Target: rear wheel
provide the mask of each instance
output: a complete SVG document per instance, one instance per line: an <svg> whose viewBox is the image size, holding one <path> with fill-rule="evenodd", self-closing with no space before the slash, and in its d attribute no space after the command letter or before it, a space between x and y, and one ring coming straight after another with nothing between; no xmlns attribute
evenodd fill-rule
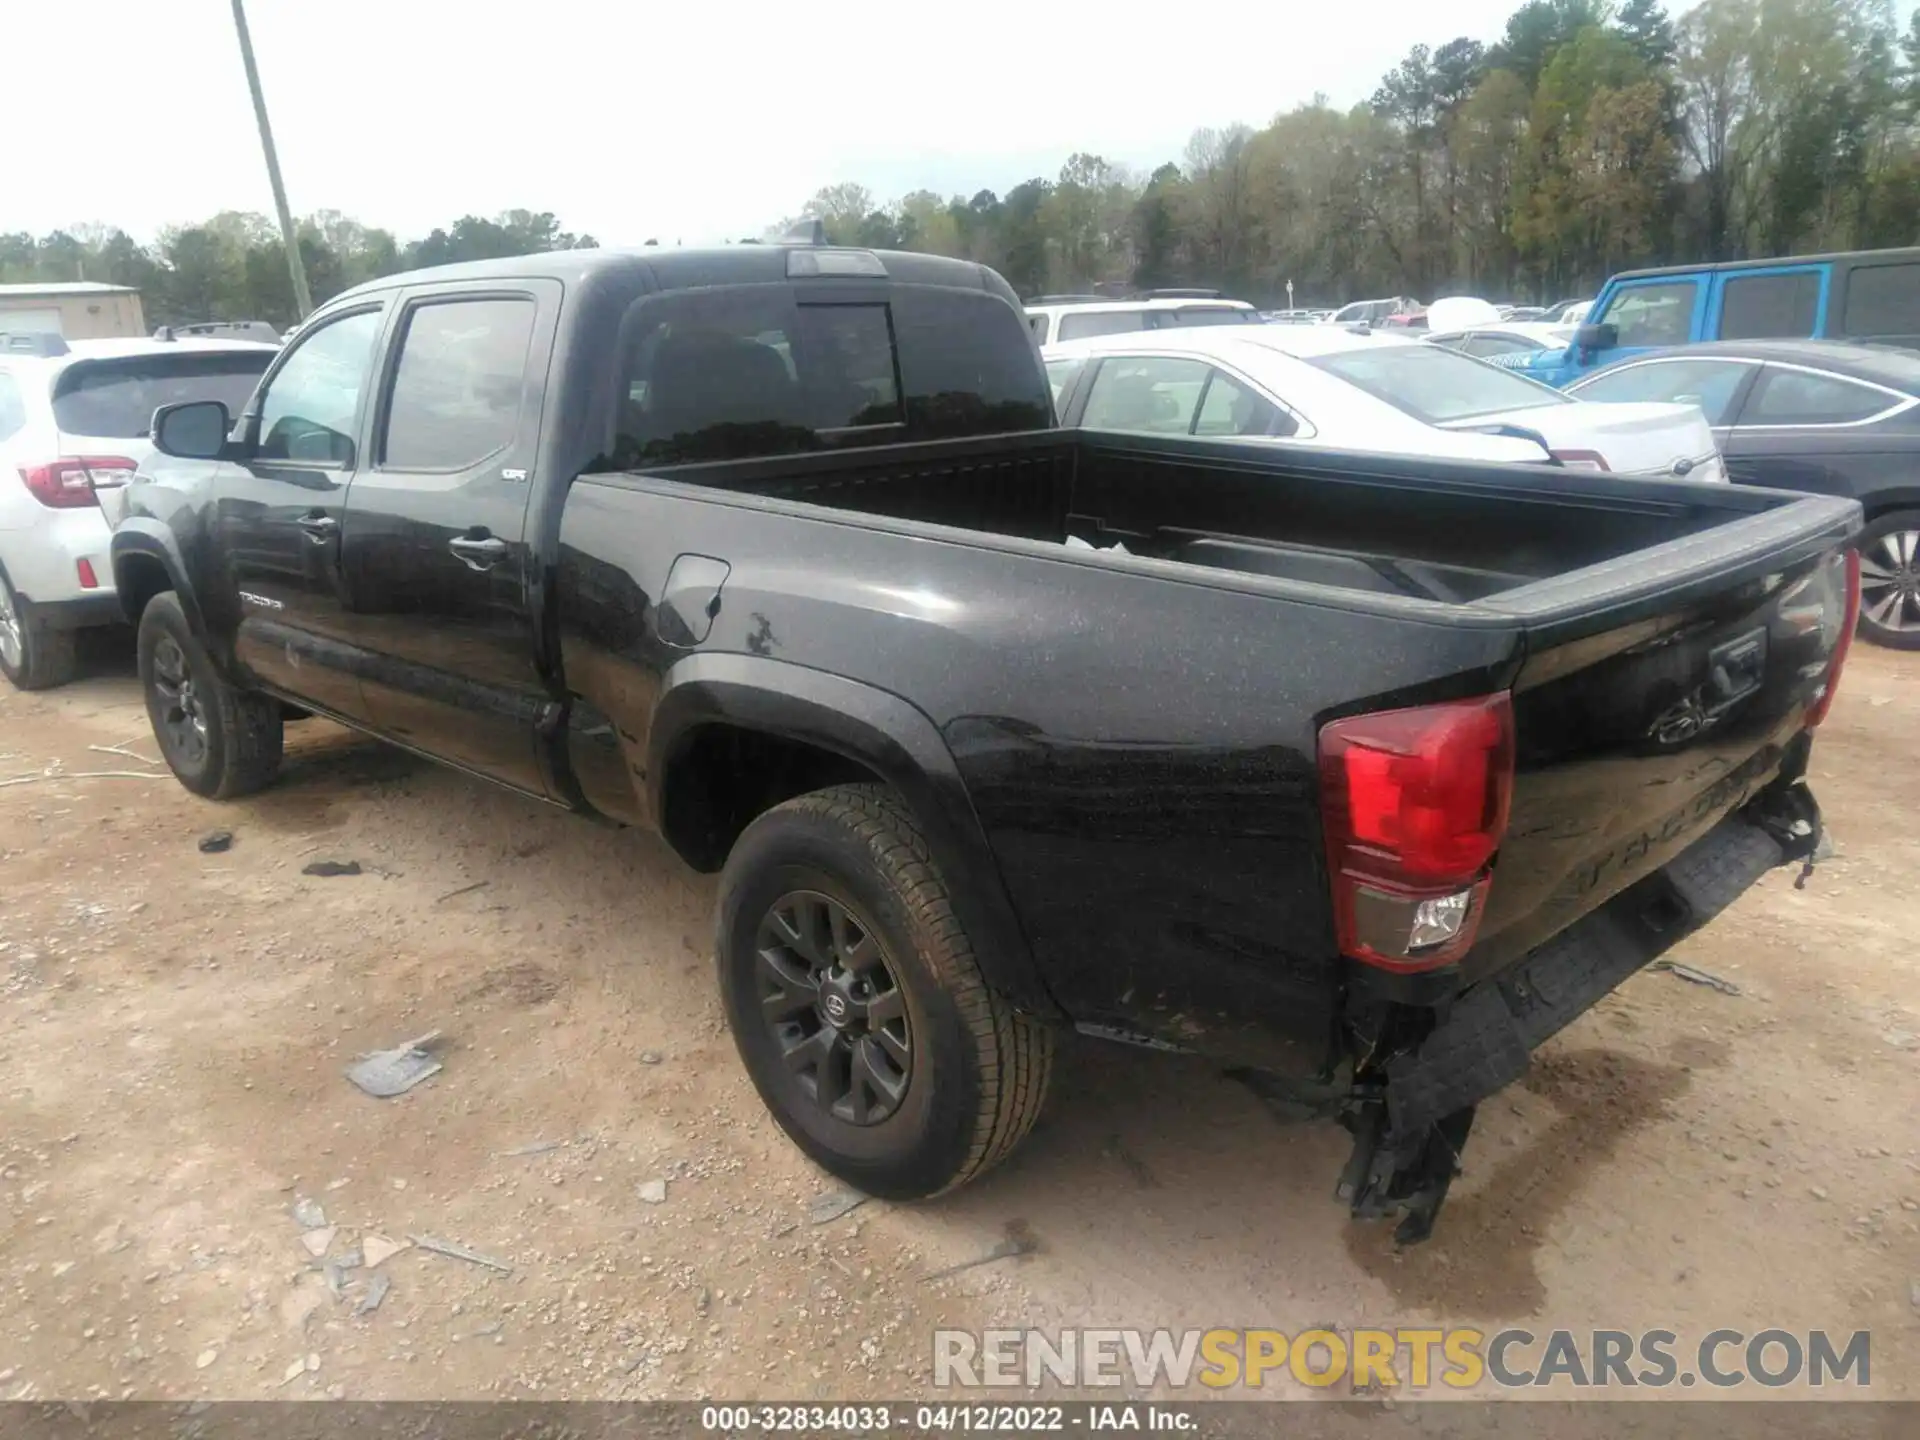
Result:
<svg viewBox="0 0 1920 1440"><path fill-rule="evenodd" d="M140 618L137 646L138 671L152 728L161 753L180 782L194 793L217 799L237 798L265 787L278 771L282 755L283 721L277 700L236 689L221 678L191 628L175 594L167 591L151 600Z"/></svg>
<svg viewBox="0 0 1920 1440"><path fill-rule="evenodd" d="M51 688L71 680L77 667L77 651L73 631L54 629L35 619L30 608L16 595L4 574L0 574L0 669L17 689L28 690Z"/></svg>
<svg viewBox="0 0 1920 1440"><path fill-rule="evenodd" d="M1861 633L1879 645L1908 650L1920 649L1920 511L1908 510L1887 513L1876 518L1866 529L1860 540L1861 574Z"/></svg>
<svg viewBox="0 0 1920 1440"><path fill-rule="evenodd" d="M1053 1033L988 988L913 817L888 790L874 785L846 785L809 794L774 808L750 825L730 854L722 880L718 960L722 995L737 1047L759 1093L782 1128L816 1162L857 1189L888 1199L917 1199L962 1185L1006 1157L1029 1131L1043 1104L1051 1067Z"/></svg>

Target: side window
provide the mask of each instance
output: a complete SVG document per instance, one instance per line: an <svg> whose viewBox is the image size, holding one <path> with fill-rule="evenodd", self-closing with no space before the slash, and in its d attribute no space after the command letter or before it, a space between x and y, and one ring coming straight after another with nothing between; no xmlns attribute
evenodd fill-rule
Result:
<svg viewBox="0 0 1920 1440"><path fill-rule="evenodd" d="M1848 274L1843 333L1849 337L1920 336L1920 263L1912 262L1854 267Z"/></svg>
<svg viewBox="0 0 1920 1440"><path fill-rule="evenodd" d="M1684 344L1689 342L1698 281L1687 281L1633 285L1618 291L1599 320L1616 326L1619 347L1652 347Z"/></svg>
<svg viewBox="0 0 1920 1440"><path fill-rule="evenodd" d="M1147 313L1143 310L1068 312L1059 315L1057 340L1062 341L1105 335L1137 332L1147 328Z"/></svg>
<svg viewBox="0 0 1920 1440"><path fill-rule="evenodd" d="M1767 366L1741 416L1741 425L1805 425L1842 424L1867 419L1897 403L1890 395L1835 375L1812 373Z"/></svg>
<svg viewBox="0 0 1920 1440"><path fill-rule="evenodd" d="M1085 428L1177 435L1188 434L1211 367L1199 360L1142 357L1105 359L1096 373L1081 423Z"/></svg>
<svg viewBox="0 0 1920 1440"><path fill-rule="evenodd" d="M354 463L353 437L358 433L362 397L382 319L380 311L363 311L340 318L301 336L262 396L256 456L260 459L347 467Z"/></svg>
<svg viewBox="0 0 1920 1440"><path fill-rule="evenodd" d="M449 471L471 467L513 443L517 432L527 356L536 308L531 298L497 298L431 301L414 306L406 320L381 443L381 464L396 470Z"/></svg>
<svg viewBox="0 0 1920 1440"><path fill-rule="evenodd" d="M26 422L25 403L17 383L11 375L0 371L0 440L6 440L24 428Z"/></svg>
<svg viewBox="0 0 1920 1440"><path fill-rule="evenodd" d="M1081 358L1047 361L1046 369L1057 415L1080 370L1086 362Z"/></svg>
<svg viewBox="0 0 1920 1440"><path fill-rule="evenodd" d="M1222 371L1213 370L1192 429L1196 436L1229 437L1291 435L1298 427L1291 417L1265 398Z"/></svg>
<svg viewBox="0 0 1920 1440"><path fill-rule="evenodd" d="M1719 334L1722 339L1809 337L1815 333L1820 291L1820 274L1814 270L1789 273L1728 278L1723 284Z"/></svg>
<svg viewBox="0 0 1920 1440"><path fill-rule="evenodd" d="M1731 407L1752 367L1745 362L1676 360L1626 366L1601 372L1571 390L1575 399L1607 403L1649 401L1696 404L1710 425L1723 426L1731 423Z"/></svg>

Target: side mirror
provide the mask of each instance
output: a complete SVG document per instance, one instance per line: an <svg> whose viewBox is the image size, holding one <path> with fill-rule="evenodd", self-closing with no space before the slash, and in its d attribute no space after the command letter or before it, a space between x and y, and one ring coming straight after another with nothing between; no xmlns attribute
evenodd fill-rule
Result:
<svg viewBox="0 0 1920 1440"><path fill-rule="evenodd" d="M1617 327L1610 323L1582 324L1576 330L1575 345L1584 350L1601 350L1613 348L1618 344Z"/></svg>
<svg viewBox="0 0 1920 1440"><path fill-rule="evenodd" d="M226 406L217 400L179 403L160 407L153 414L151 428L152 443L162 454L176 458L212 460L219 459L224 451L232 421Z"/></svg>

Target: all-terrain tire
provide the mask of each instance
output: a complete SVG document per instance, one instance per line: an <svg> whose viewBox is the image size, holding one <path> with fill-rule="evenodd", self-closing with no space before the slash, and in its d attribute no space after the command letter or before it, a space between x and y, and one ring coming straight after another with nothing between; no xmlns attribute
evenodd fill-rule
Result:
<svg viewBox="0 0 1920 1440"><path fill-rule="evenodd" d="M742 1060L774 1118L801 1149L835 1176L866 1193L889 1199L919 1199L962 1186L1004 1159L1030 1131L1044 1104L1053 1059L1054 1031L989 988L915 819L894 794L880 785L858 784L812 792L775 807L749 825L732 850L721 881L717 960L723 1001ZM789 1069L775 1025L763 1013L768 979L760 967L762 928L781 898L797 893L826 896L878 940L905 1007L913 1046L904 1095L883 1121L852 1124L827 1110Z"/></svg>
<svg viewBox="0 0 1920 1440"><path fill-rule="evenodd" d="M276 699L235 688L222 678L197 638L174 592L157 594L141 614L137 636L138 673L157 744L172 771L188 790L209 798L225 800L252 794L272 782L281 764L284 734L281 707ZM190 687L184 727L180 684L183 679Z"/></svg>

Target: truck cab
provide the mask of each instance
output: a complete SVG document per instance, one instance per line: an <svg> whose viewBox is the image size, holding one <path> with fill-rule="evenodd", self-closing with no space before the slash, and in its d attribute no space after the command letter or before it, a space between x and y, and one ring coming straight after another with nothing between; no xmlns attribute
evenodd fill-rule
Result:
<svg viewBox="0 0 1920 1440"><path fill-rule="evenodd" d="M1792 339L1822 338L1920 349L1920 248L1821 255L1625 272L1608 280L1573 345L1501 361L1543 382L1563 387L1597 370L1657 349L1713 340Z"/></svg>

